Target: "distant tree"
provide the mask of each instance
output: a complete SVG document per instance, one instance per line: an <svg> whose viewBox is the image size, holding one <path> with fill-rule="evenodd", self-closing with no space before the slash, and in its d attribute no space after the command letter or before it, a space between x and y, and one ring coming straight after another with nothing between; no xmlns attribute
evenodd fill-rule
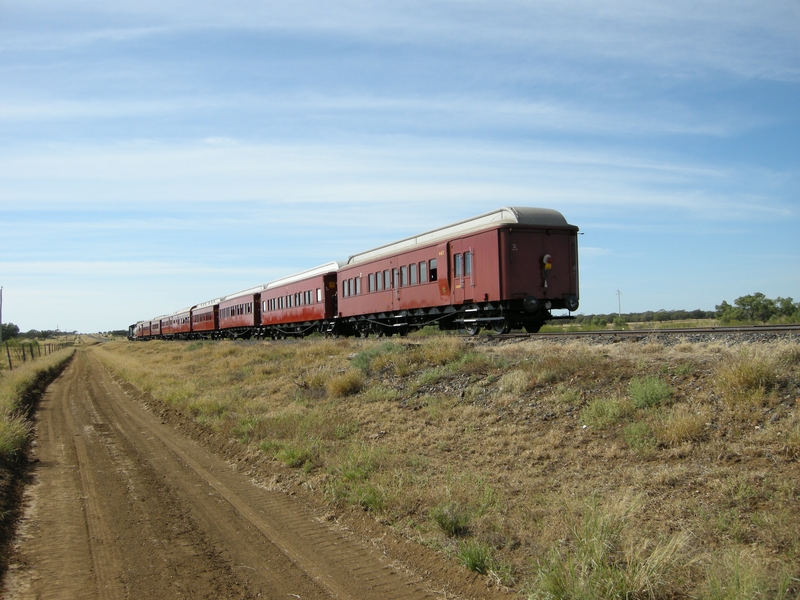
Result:
<svg viewBox="0 0 800 600"><path fill-rule="evenodd" d="M724 323L735 321L761 322L795 320L800 319L800 303L795 303L791 297L785 298L779 297L775 300L767 298L763 293L755 293L736 298L733 306L724 301L715 307L717 319Z"/></svg>
<svg viewBox="0 0 800 600"><path fill-rule="evenodd" d="M777 313L777 308L774 300L769 299L762 293L756 293L737 298L734 302L735 305L743 310L748 320L753 321L759 321L765 323L773 316Z"/></svg>
<svg viewBox="0 0 800 600"><path fill-rule="evenodd" d="M18 336L20 331L19 327L12 323L1 324L2 330L2 339L7 340Z"/></svg>
<svg viewBox="0 0 800 600"><path fill-rule="evenodd" d="M800 308L800 303L795 303L791 297L784 298L778 297L775 302L779 316L792 317Z"/></svg>

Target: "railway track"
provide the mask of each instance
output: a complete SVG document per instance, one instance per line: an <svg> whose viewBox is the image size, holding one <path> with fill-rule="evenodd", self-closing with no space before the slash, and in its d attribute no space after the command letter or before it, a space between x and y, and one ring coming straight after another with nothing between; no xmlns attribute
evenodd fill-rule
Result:
<svg viewBox="0 0 800 600"><path fill-rule="evenodd" d="M661 328L618 330L578 331L526 333L522 332L503 334L492 334L487 337L491 340L561 338L607 338L611 340L651 338L661 336L708 336L712 337L725 336L771 334L778 335L800 335L800 325L764 325L762 326L737 326L715 327L685 328Z"/></svg>

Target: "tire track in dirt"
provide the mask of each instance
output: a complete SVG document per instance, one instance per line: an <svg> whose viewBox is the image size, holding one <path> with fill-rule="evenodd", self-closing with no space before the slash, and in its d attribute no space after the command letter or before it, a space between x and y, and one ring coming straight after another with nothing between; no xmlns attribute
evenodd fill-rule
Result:
<svg viewBox="0 0 800 600"><path fill-rule="evenodd" d="M79 352L72 364L44 395L37 418L35 483L26 493L26 509L14 558L6 579L5 596L11 598L79 597L84 598L288 598L430 598L421 579L384 563L376 551L314 520L306 509L283 494L260 489L219 459L162 422L127 395L86 352Z"/></svg>

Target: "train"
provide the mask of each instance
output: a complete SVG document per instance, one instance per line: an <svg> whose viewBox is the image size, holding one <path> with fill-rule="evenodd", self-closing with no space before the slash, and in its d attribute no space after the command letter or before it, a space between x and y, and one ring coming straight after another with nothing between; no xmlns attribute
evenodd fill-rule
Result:
<svg viewBox="0 0 800 600"><path fill-rule="evenodd" d="M569 224L561 213L549 208L505 207L349 256L346 261L334 261L280 279L131 325L127 331L130 340L281 339L318 333L328 336L402 336L427 326L474 335L487 328L499 334L518 329L536 333L546 321L572 318L579 305L577 226ZM566 310L567 314L554 315L552 310Z"/></svg>

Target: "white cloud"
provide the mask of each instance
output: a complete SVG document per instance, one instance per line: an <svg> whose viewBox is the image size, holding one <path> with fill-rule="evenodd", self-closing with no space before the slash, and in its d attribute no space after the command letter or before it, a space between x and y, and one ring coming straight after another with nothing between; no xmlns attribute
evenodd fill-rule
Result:
<svg viewBox="0 0 800 600"><path fill-rule="evenodd" d="M318 36L339 36L372 44L435 48L466 47L497 55L517 54L595 62L599 59L660 67L679 72L725 71L741 77L800 81L800 51L796 37L800 26L800 9L794 0L767 0L755 3L744 0L677 0L669 3L620 0L599 3L586 0L488 3L457 0L432 2L302 1L288 2L268 1L241 3L179 0L130 2L29 0L23 4L6 6L7 22L37 23L36 15L56 15L56 19L43 20L51 30L49 46L46 35L31 43L31 33L6 35L3 48L16 50L38 45L47 47L129 39L194 28L225 28L302 33ZM72 17L59 24L57 16L62 14Z"/></svg>

